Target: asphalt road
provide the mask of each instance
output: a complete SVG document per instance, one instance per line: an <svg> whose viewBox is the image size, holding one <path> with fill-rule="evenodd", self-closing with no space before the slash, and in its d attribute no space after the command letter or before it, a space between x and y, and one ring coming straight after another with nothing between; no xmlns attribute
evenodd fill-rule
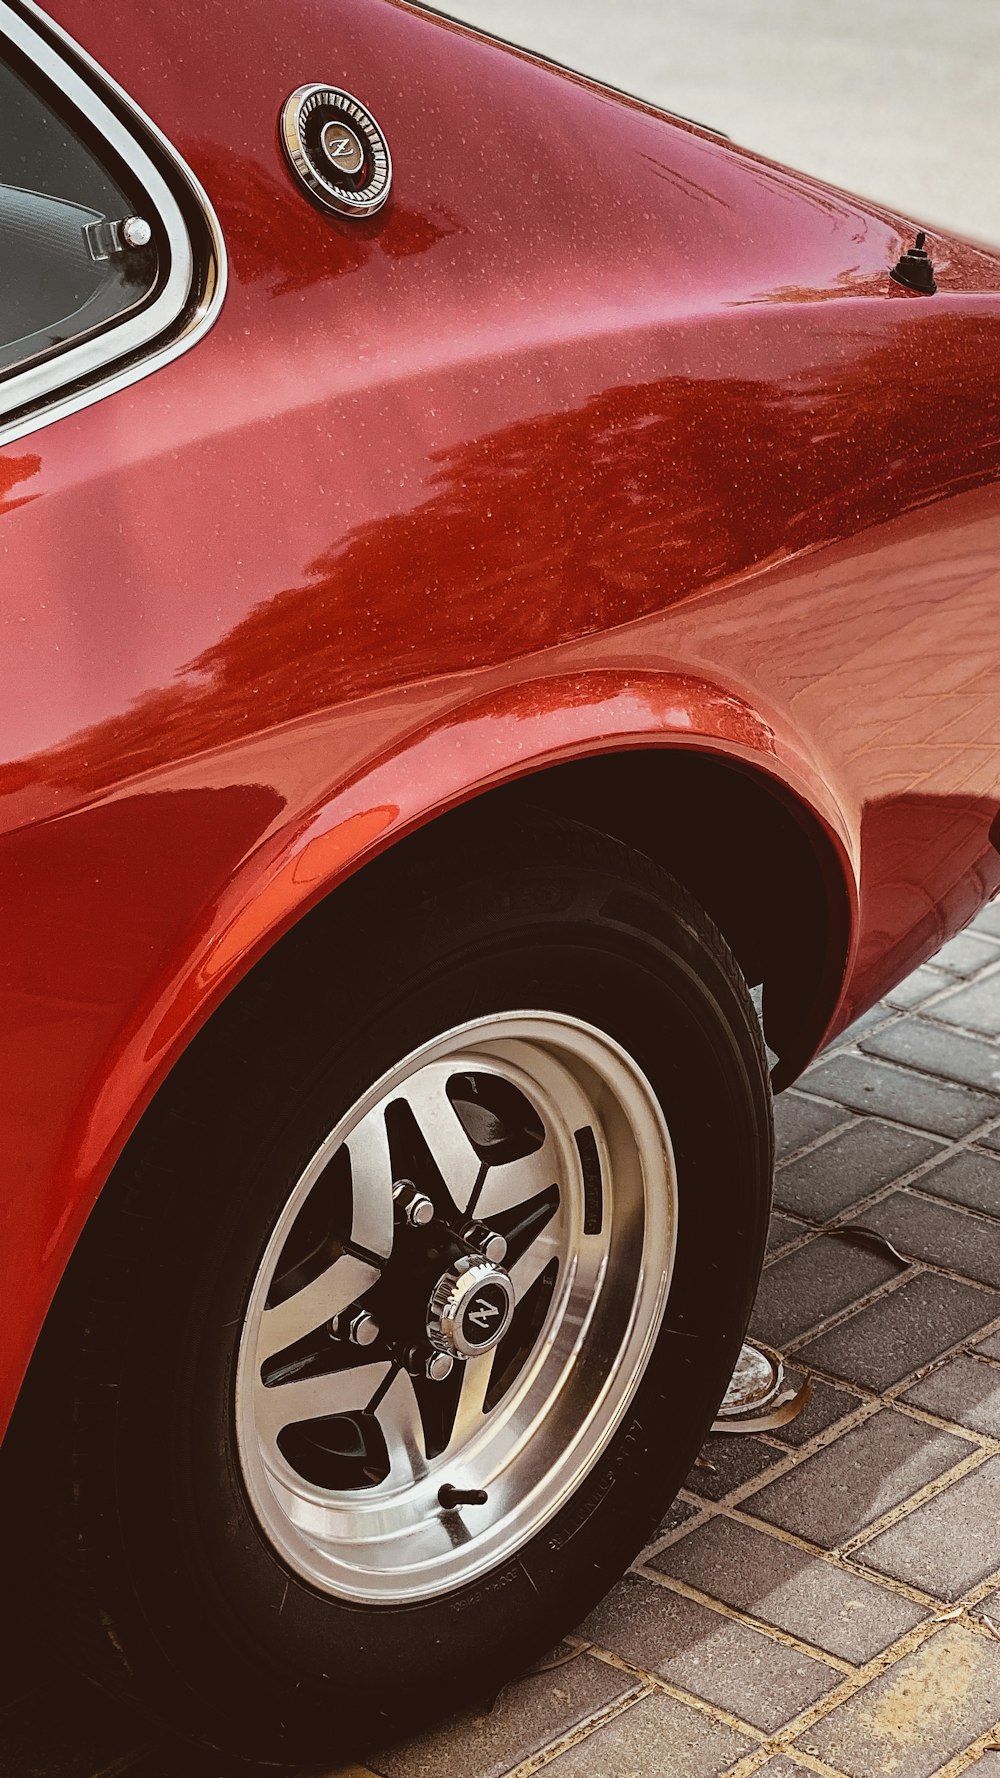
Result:
<svg viewBox="0 0 1000 1778"><path fill-rule="evenodd" d="M914 218L1000 245L1000 0L698 0L624 0L441 0L443 10L683 114L701 119L762 153L899 209Z"/></svg>

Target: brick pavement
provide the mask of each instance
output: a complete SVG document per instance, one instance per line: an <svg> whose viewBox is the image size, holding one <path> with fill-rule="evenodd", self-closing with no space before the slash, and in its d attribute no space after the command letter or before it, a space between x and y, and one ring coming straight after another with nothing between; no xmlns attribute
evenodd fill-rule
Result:
<svg viewBox="0 0 1000 1778"><path fill-rule="evenodd" d="M814 1395L801 1418L771 1435L711 1438L677 1503L627 1578L555 1654L551 1663L434 1732L336 1773L336 1778L520 1778L542 1770L556 1778L805 1778L959 1778L1000 1778L1000 1628L1000 1538L1000 902L828 1052L777 1106L780 1157L769 1259L755 1313L756 1331L814 1379ZM236 1778L232 1767L151 1741L141 1726L83 1685L48 1675L38 1682L42 1661L26 1650L0 1682L0 1778ZM905 1260L837 1235L857 1223L886 1235Z"/></svg>

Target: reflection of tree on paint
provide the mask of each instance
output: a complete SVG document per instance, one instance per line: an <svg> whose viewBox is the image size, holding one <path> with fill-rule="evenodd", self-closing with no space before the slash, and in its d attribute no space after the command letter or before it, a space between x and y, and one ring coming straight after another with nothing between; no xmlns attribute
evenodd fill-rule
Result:
<svg viewBox="0 0 1000 1778"><path fill-rule="evenodd" d="M11 511L38 497L36 493L22 494L13 498L9 497L10 490L34 476L41 469L41 457L35 453L19 457L10 457L0 456L0 514Z"/></svg>
<svg viewBox="0 0 1000 1778"><path fill-rule="evenodd" d="M845 353L842 373L797 373L780 382L676 378L601 392L575 410L529 419L438 454L428 499L413 508L350 530L307 566L302 581L261 604L189 665L183 682L149 694L122 716L30 763L23 772L89 788L308 713L400 685L515 658L634 620L735 575L873 527L899 514L997 476L1000 466L1000 404L994 372L1000 328L984 319L978 332L945 313L915 335L899 335L862 358ZM918 352L920 435L915 446L913 406L899 392ZM977 397L967 402L956 384L957 363Z"/></svg>
<svg viewBox="0 0 1000 1778"><path fill-rule="evenodd" d="M420 254L462 227L441 209L428 216L406 208L393 198L388 209L369 224L353 220L345 227L298 196L297 192L249 156L238 155L212 142L193 142L188 150L219 214L234 277L242 283L268 279L273 295L280 295L358 270L377 250L394 259Z"/></svg>

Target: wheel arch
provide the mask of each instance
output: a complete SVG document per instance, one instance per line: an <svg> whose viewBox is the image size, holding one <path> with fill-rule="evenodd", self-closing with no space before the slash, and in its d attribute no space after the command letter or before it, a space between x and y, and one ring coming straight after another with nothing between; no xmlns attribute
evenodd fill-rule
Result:
<svg viewBox="0 0 1000 1778"><path fill-rule="evenodd" d="M834 1020L851 961L857 910L856 831L836 793L798 736L729 691L684 674L633 674L522 682L510 698L467 705L385 753L372 770L335 789L256 848L167 958L73 1114L63 1143L64 1212L41 1231L28 1315L37 1333L70 1254L126 1142L175 1064L232 991L304 918L324 920L340 907L335 890L371 870L404 869L409 845L454 844L467 810L527 803L601 829L655 858L693 892L724 932L752 985L763 982L765 1032L779 1059L773 1080L780 1089L806 1065ZM0 1400L0 1428L12 1401Z"/></svg>

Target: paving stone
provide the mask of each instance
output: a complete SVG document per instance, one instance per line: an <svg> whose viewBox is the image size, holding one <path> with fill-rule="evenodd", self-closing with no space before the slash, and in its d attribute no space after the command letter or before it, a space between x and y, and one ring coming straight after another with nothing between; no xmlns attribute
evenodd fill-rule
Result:
<svg viewBox="0 0 1000 1778"><path fill-rule="evenodd" d="M1000 1361L1000 1329L976 1346L976 1351L996 1360Z"/></svg>
<svg viewBox="0 0 1000 1778"><path fill-rule="evenodd" d="M988 1751L968 1769L965 1778L1000 1778L1000 1751Z"/></svg>
<svg viewBox="0 0 1000 1778"><path fill-rule="evenodd" d="M804 1246L765 1266L751 1323L755 1336L778 1348L858 1300L889 1279L898 1276L899 1268L893 1260L871 1250L821 1235Z"/></svg>
<svg viewBox="0 0 1000 1778"><path fill-rule="evenodd" d="M122 1760L131 1749L139 1750L149 1737L148 1725L82 1682L61 1678L54 1684L47 1675L45 1686L0 1719L0 1778L87 1778Z"/></svg>
<svg viewBox="0 0 1000 1778"><path fill-rule="evenodd" d="M627 1577L581 1626L577 1634L772 1734L840 1682L841 1675L826 1665L649 1580L633 1575Z"/></svg>
<svg viewBox="0 0 1000 1778"><path fill-rule="evenodd" d="M992 1094L1000 1094L1000 1049L994 1044L967 1037L920 1018L908 1018L862 1038L860 1046L866 1055L874 1055L918 1071L952 1080Z"/></svg>
<svg viewBox="0 0 1000 1778"><path fill-rule="evenodd" d="M743 1501L741 1510L825 1548L835 1548L968 1456L974 1447L963 1439L933 1429L897 1412L882 1410Z"/></svg>
<svg viewBox="0 0 1000 1778"><path fill-rule="evenodd" d="M959 989L935 1003L933 1014L935 1020L959 1026L993 1038L1000 1036L1000 971L990 976Z"/></svg>
<svg viewBox="0 0 1000 1778"><path fill-rule="evenodd" d="M974 930L995 936L1000 938L1000 900L994 900L981 909L972 924Z"/></svg>
<svg viewBox="0 0 1000 1778"><path fill-rule="evenodd" d="M886 1023L901 1016L900 1010L879 1001L866 1012L856 1019L826 1047L829 1051L857 1045L863 1033L875 1027Z"/></svg>
<svg viewBox="0 0 1000 1778"><path fill-rule="evenodd" d="M795 1354L802 1363L878 1392L892 1386L1000 1315L1000 1295L932 1274L919 1274L905 1281L899 1288L854 1313L836 1327L818 1335Z"/></svg>
<svg viewBox="0 0 1000 1778"><path fill-rule="evenodd" d="M774 1195L781 1208L822 1223L945 1150L930 1138L917 1135L872 1118L855 1123L820 1146L777 1170Z"/></svg>
<svg viewBox="0 0 1000 1778"><path fill-rule="evenodd" d="M809 1224L796 1217L785 1214L779 1210L774 1210L771 1216L768 1235L767 1253L774 1253L809 1231Z"/></svg>
<svg viewBox="0 0 1000 1778"><path fill-rule="evenodd" d="M906 1256L944 1267L991 1286L1000 1287L1000 1223L970 1215L959 1209L903 1189L863 1212L863 1224L883 1234Z"/></svg>
<svg viewBox="0 0 1000 1778"><path fill-rule="evenodd" d="M993 1457L856 1551L854 1561L905 1582L947 1602L955 1601L1000 1569L1000 1457ZM1000 1656L993 1650L1000 1683Z"/></svg>
<svg viewBox="0 0 1000 1778"><path fill-rule="evenodd" d="M863 1398L814 1378L812 1393L805 1407L794 1420L770 1434L771 1439L789 1447L798 1448L820 1433L851 1414ZM804 1373L790 1370L785 1372L788 1386L797 1388L802 1382Z"/></svg>
<svg viewBox="0 0 1000 1778"><path fill-rule="evenodd" d="M786 1454L750 1436L737 1434L719 1434L708 1438L685 1483L687 1490L711 1501L719 1501L735 1489L763 1474L778 1463L786 1461Z"/></svg>
<svg viewBox="0 0 1000 1778"><path fill-rule="evenodd" d="M938 1165L921 1174L915 1184L918 1189L1000 1218L1000 1162L972 1148L955 1153Z"/></svg>
<svg viewBox="0 0 1000 1778"><path fill-rule="evenodd" d="M676 1529L682 1524L696 1515L700 1508L700 1503L695 1503L678 1495L674 1500L650 1541L650 1543Z"/></svg>
<svg viewBox="0 0 1000 1778"><path fill-rule="evenodd" d="M967 979L997 959L997 947L987 935L978 935L972 931L967 930L961 932L943 946L935 955L932 961L934 967L958 978Z"/></svg>
<svg viewBox="0 0 1000 1778"><path fill-rule="evenodd" d="M892 1773L901 1778L930 1778L948 1759L988 1729L1000 1714L1000 1666L995 1645L959 1626L948 1626L802 1735L798 1744L852 1778L869 1778Z"/></svg>
<svg viewBox="0 0 1000 1778"><path fill-rule="evenodd" d="M492 1709L485 1704L481 1712L468 1711L423 1734L366 1757L366 1762L380 1778L471 1778L499 1778L513 1765L560 1736L594 1712L633 1689L635 1677L583 1653L567 1665L514 1682L502 1692Z"/></svg>
<svg viewBox="0 0 1000 1778"><path fill-rule="evenodd" d="M1000 1369L970 1355L960 1354L946 1361L944 1365L910 1389L904 1399L944 1419L979 1432L989 1437L1000 1439Z"/></svg>
<svg viewBox="0 0 1000 1778"><path fill-rule="evenodd" d="M954 1137L963 1137L992 1116L1000 1116L1000 1101L951 1082L940 1081L878 1061L852 1055L838 1055L814 1065L803 1079L809 1090L862 1112L884 1116L934 1133Z"/></svg>
<svg viewBox="0 0 1000 1778"><path fill-rule="evenodd" d="M977 1144L991 1150L1000 1152L1000 1127L984 1135L977 1138Z"/></svg>
<svg viewBox="0 0 1000 1778"><path fill-rule="evenodd" d="M742 1523L718 1516L650 1559L652 1567L831 1654L861 1664L871 1659L927 1615L913 1602Z"/></svg>
<svg viewBox="0 0 1000 1778"><path fill-rule="evenodd" d="M759 1778L812 1778L812 1774L804 1767L780 1755L778 1758L768 1761L766 1765L759 1769Z"/></svg>
<svg viewBox="0 0 1000 1778"><path fill-rule="evenodd" d="M947 976L927 966L923 966L915 971L901 983L883 996L884 1003L895 1009L909 1009L926 1001L929 996L940 991L950 981Z"/></svg>
<svg viewBox="0 0 1000 1778"><path fill-rule="evenodd" d="M848 1121L849 1115L840 1105L826 1105L804 1098L793 1092L784 1092L775 1099L774 1108L776 1155L779 1160Z"/></svg>
<svg viewBox="0 0 1000 1778"><path fill-rule="evenodd" d="M544 1771L565 1778L646 1778L655 1773L657 1778L717 1778L755 1745L724 1724L718 1723L676 1700L658 1693L644 1698L546 1765ZM425 1778L444 1778L436 1771L427 1773Z"/></svg>

